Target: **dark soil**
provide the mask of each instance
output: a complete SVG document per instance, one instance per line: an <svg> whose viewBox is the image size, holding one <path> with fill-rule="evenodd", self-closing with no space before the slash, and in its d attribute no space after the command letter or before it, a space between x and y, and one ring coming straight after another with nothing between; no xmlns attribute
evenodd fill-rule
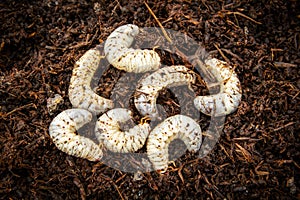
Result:
<svg viewBox="0 0 300 200"><path fill-rule="evenodd" d="M133 23L141 27L158 26L142 1L93 1L75 0L15 1L3 0L0 4L0 122L0 199L181 199L300 199L300 164L299 113L300 85L299 72L300 58L300 4L298 0L254 1L243 0L225 1L208 0L196 2L187 0L169 1L159 1L148 3L164 27L182 32L202 43L207 51L234 66L242 84L243 96L238 111L228 116L220 140L211 153L203 159L198 159L189 153L177 160L175 166L163 175L154 172L141 174L141 180L135 180L134 175L115 170L101 163L96 163L67 155L56 148L49 136L48 127L55 115L64 110L72 107L69 101L67 92L74 63L84 52L102 42L118 26L129 23ZM53 116L47 112L47 99L55 94L63 95L64 101Z"/></svg>

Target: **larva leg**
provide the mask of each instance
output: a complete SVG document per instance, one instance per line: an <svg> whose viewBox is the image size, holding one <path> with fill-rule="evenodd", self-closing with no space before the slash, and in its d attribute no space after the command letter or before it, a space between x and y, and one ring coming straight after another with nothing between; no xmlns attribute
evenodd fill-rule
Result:
<svg viewBox="0 0 300 200"><path fill-rule="evenodd" d="M135 96L134 101L135 106L140 113L144 116L147 115L152 118L158 117L158 113L156 105L156 99L160 90L164 88L183 85L189 85L195 82L196 78L195 73L190 70L184 66L178 65L180 66L173 66L161 68L140 81L137 87Z"/></svg>
<svg viewBox="0 0 300 200"><path fill-rule="evenodd" d="M105 43L104 50L106 57L110 64L119 69L124 70L128 72L140 73L154 70L158 69L160 65L160 58L158 54L153 50L147 50L135 49L129 48L133 42L134 38L139 32L138 26L132 24L128 24L119 27L112 32L107 39Z"/></svg>
<svg viewBox="0 0 300 200"><path fill-rule="evenodd" d="M109 109L113 108L113 102L110 100L105 98L98 95L92 90L90 85L92 78L94 74L97 69L101 59L100 51L96 49L89 50L76 62L70 82L69 90L68 92L70 101L74 107L86 109L90 111L95 114L98 114L104 112Z"/></svg>
<svg viewBox="0 0 300 200"><path fill-rule="evenodd" d="M116 108L109 111L100 116L96 124L95 130L95 134L99 142L103 143L110 151L123 153L134 152L141 148L144 144L150 130L150 125L146 123L137 125L130 129L126 131L121 131L119 122L120 123L126 122L131 119L131 111L121 108Z"/></svg>
<svg viewBox="0 0 300 200"><path fill-rule="evenodd" d="M168 154L168 149L170 142L178 138L182 140L186 144L188 151L195 151L199 150L202 140L202 134L200 126L191 118L184 115L176 115L168 118L158 125L150 132L147 143L147 154L149 159L152 163L155 170L160 170L164 171L167 169L169 160L168 159L169 155Z"/></svg>
<svg viewBox="0 0 300 200"><path fill-rule="evenodd" d="M91 161L97 161L101 159L103 154L101 148L95 143L90 139L76 134L76 131L84 125L92 120L92 115L89 111L82 109L69 109L62 112L54 118L49 127L49 134L57 148L62 151L70 155L78 157L87 159Z"/></svg>
<svg viewBox="0 0 300 200"><path fill-rule="evenodd" d="M241 100L242 93L239 79L238 79L237 75L231 67L224 62L214 58L213 59L209 59L205 61L205 65L210 72L215 76L220 84L220 92L217 94L206 96L197 96L194 100L194 104L197 109L201 112L207 115L222 116L232 113L236 110Z"/></svg>

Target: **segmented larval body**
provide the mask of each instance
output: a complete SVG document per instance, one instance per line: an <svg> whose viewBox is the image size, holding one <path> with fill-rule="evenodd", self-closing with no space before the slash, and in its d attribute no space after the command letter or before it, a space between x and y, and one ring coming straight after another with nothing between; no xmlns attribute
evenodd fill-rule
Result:
<svg viewBox="0 0 300 200"><path fill-rule="evenodd" d="M214 59L208 59L205 61L205 65L210 72L215 76L217 80L220 84L220 89L219 93L211 95L205 96L197 96L194 100L194 104L197 109L201 112L207 115L216 116L223 116L234 112L237 108L241 100L242 94L240 82L234 70L225 62L221 61L217 59L213 58Z"/></svg>
<svg viewBox="0 0 300 200"><path fill-rule="evenodd" d="M129 48L133 42L134 38L139 32L138 26L132 24L128 24L119 27L112 32L108 37L105 43L104 50L106 57L110 64L119 69L124 70L128 72L140 73L154 70L158 69L160 65L160 58L158 54L153 50L149 50L145 49L145 50Z"/></svg>
<svg viewBox="0 0 300 200"><path fill-rule="evenodd" d="M136 92L134 96L134 102L135 106L142 116L146 116L146 115L152 118L158 117L158 112L156 104L156 100L158 96L160 90L164 88L177 86L184 85L189 85L195 82L196 78L195 73L184 66L179 65L177 66L171 66L162 68L154 72L148 76L140 80L136 89Z"/></svg>
<svg viewBox="0 0 300 200"><path fill-rule="evenodd" d="M113 108L113 101L100 96L95 93L92 89L90 85L93 76L98 67L100 61L103 56L101 56L100 51L95 48L89 50L76 62L70 82L69 90L68 92L70 101L74 107L86 109L90 111L95 114L98 114L104 112L109 109Z"/></svg>
<svg viewBox="0 0 300 200"><path fill-rule="evenodd" d="M176 139L180 139L184 142L187 147L188 151L195 151L199 150L201 145L202 139L202 132L199 124L189 117L184 115L176 115L168 118L154 128L150 133L148 137L147 146L147 154L149 159L152 163L155 170L162 170L162 172L166 170L168 166L169 158L168 149L169 145L172 141Z"/></svg>
<svg viewBox="0 0 300 200"><path fill-rule="evenodd" d="M101 148L95 142L88 138L76 134L77 130L92 120L92 115L89 111L82 109L69 109L62 112L54 118L50 125L49 130L49 134L57 148L62 151L70 155L78 157L87 159L91 161L98 161L102 158L103 154Z"/></svg>
<svg viewBox="0 0 300 200"><path fill-rule="evenodd" d="M107 112L100 116L96 124L95 130L95 134L99 142L103 143L106 148L113 152L118 152L122 153L135 152L143 146L150 131L150 125L146 123L136 125L128 130L123 132L120 127L120 123L126 122L132 118L132 114L130 110L121 108L115 108Z"/></svg>

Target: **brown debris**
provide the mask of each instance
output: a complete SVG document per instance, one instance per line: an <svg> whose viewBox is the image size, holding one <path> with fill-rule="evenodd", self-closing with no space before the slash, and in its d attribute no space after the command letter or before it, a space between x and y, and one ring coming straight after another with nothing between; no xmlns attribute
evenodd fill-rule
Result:
<svg viewBox="0 0 300 200"><path fill-rule="evenodd" d="M0 199L259 199L300 199L300 150L299 129L300 109L299 105L300 95L299 67L300 63L300 42L299 0L255 1L238 0L234 1L191 1L187 0L147 2L153 13L152 17L143 0L125 1L65 1L61 0L33 1L20 1L4 0L0 5L0 166ZM64 110L72 107L68 99L68 87L74 63L86 51L104 41L115 28L123 24L132 23L142 27L157 26L154 15L165 29L177 30L202 43L206 50L218 58L231 63L235 68L241 82L243 93L242 101L237 112L227 116L223 132L213 151L203 159L199 159L196 154L187 153L175 162L165 174L161 175L155 172L144 173L137 179L131 174L118 171L99 162L95 163L66 155L58 150L49 137L48 128L53 116ZM109 96L114 83L122 76L121 72L110 67L96 92ZM169 116L178 111L177 101L167 89L158 101L168 108ZM53 115L48 114L47 100L56 94L61 95L64 103L58 105ZM163 61L178 64L178 55L169 56L162 53ZM209 118L201 115L199 120L201 127L206 128ZM203 84L192 86L201 89L198 93L206 93ZM139 161L131 160L128 162L135 165Z"/></svg>

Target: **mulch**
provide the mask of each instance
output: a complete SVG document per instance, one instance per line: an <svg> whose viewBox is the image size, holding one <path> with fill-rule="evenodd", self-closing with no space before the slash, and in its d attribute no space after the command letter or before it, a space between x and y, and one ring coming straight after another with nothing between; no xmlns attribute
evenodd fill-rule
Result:
<svg viewBox="0 0 300 200"><path fill-rule="evenodd" d="M137 179L136 174L126 173L112 168L100 162L96 163L66 155L57 149L49 137L48 128L54 116L64 110L72 107L67 92L74 63L89 49L103 42L114 29L123 24L132 23L142 27L159 26L142 1L93 1L75 0L15 1L5 0L0 3L0 135L0 199L186 199L300 199L300 141L299 137L300 117L299 107L300 91L299 67L300 61L300 23L299 0L255 1L240 0L232 1L194 1L184 0L147 2L164 27L181 32L202 43L206 50L220 59L225 60L234 66L241 82L243 92L242 101L237 111L227 116L222 135L211 153L201 160L188 152L174 163L172 168L162 175L155 172L142 173ZM50 115L47 109L47 99L59 93L64 99L64 103L60 105L54 115Z"/></svg>

